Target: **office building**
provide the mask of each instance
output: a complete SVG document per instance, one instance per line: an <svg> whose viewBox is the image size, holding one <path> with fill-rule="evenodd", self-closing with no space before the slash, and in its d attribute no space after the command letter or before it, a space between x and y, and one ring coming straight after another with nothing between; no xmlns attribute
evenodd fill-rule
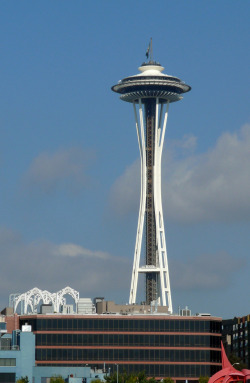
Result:
<svg viewBox="0 0 250 383"><path fill-rule="evenodd" d="M222 322L222 334L224 347L227 355L233 354L238 357L239 357L242 362L250 369L250 315L241 317L236 317L232 319L224 320Z"/></svg>
<svg viewBox="0 0 250 383"><path fill-rule="evenodd" d="M145 371L147 375L159 379L171 377L176 381L197 381L200 376L211 376L221 368L221 319L209 316L193 316L189 317L173 316L155 313L150 315L121 315L117 314L87 315L28 315L20 317L20 325L27 323L31 326L36 338L36 366L51 366L72 367L89 365L94 369L104 368L115 372L118 364L120 373L124 370L128 373L136 373L140 371Z"/></svg>

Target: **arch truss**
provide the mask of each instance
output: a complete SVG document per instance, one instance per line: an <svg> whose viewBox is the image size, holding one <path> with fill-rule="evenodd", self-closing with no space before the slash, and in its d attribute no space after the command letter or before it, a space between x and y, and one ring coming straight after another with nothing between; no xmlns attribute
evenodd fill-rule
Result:
<svg viewBox="0 0 250 383"><path fill-rule="evenodd" d="M70 295L73 299L76 305L76 307L79 300L79 292L75 290L68 286L55 293L51 293L46 290L41 290L36 287L24 293L15 295L13 301L13 305L14 311L15 313L20 302L22 308L23 306L23 310L22 314L28 314L28 309L30 306L30 311L33 313L37 313L38 304L42 301L43 304L52 304L55 313L59 313L62 305L66 304L66 300L65 295Z"/></svg>

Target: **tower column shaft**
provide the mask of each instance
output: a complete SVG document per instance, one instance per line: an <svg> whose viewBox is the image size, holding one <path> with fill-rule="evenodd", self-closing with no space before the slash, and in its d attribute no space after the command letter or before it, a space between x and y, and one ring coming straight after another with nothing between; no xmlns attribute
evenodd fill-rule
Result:
<svg viewBox="0 0 250 383"><path fill-rule="evenodd" d="M145 102L144 106L146 125L146 165L147 169L146 192L146 218L145 223L146 257L146 265L150 265L157 266L156 251L156 225L155 218L154 195L154 168L155 146L155 116L156 112L155 103L155 99L150 99ZM157 292L158 288L157 284L158 276L156 273L146 273L146 302L147 304L158 299Z"/></svg>
<svg viewBox="0 0 250 383"><path fill-rule="evenodd" d="M152 98L154 99L144 100L144 113L141 99L139 99L139 112L140 122L138 122L136 107L134 102L134 109L136 125L141 161L141 193L137 232L130 293L130 304L136 303L136 298L139 272L145 274L146 278L146 298L148 305L152 301L157 301L165 306L167 296L169 311L172 312L172 305L165 238L161 193L161 162L162 152L167 120L168 108L168 102L165 113L163 113L164 104L160 104L158 98ZM146 244L145 265L140 267L140 259L142 247L142 242L144 226L145 221L145 238ZM143 114L145 118L146 125L144 129L144 123ZM164 114L164 121L162 126L162 119Z"/></svg>

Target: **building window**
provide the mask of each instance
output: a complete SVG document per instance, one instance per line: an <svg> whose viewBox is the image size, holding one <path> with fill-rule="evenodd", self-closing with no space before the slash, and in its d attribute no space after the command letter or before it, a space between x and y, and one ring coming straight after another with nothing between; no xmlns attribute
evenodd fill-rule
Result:
<svg viewBox="0 0 250 383"><path fill-rule="evenodd" d="M16 366L16 359L14 358L0 358L0 365L1 367L10 366Z"/></svg>
<svg viewBox="0 0 250 383"><path fill-rule="evenodd" d="M16 381L16 374L14 373L0 373L0 382L3 383L15 383Z"/></svg>

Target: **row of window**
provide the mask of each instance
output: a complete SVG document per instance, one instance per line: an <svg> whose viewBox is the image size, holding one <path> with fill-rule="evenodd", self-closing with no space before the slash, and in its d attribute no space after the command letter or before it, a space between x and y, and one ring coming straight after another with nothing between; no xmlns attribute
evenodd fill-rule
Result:
<svg viewBox="0 0 250 383"><path fill-rule="evenodd" d="M121 346L119 347L127 346L131 347L138 346L145 347L143 346L154 347L203 347L220 348L220 337L216 336L202 335L147 335L125 334L93 334L36 334L36 346L55 346L59 345L70 346Z"/></svg>
<svg viewBox="0 0 250 383"><path fill-rule="evenodd" d="M248 335L248 330L244 331L246 332L241 331L240 333L236 332L238 333L233 333L233 339L239 339L237 338L247 337Z"/></svg>
<svg viewBox="0 0 250 383"><path fill-rule="evenodd" d="M199 350L155 350L133 349L36 349L36 360L41 361L50 361L54 360L77 361L81 360L90 361L148 361L181 362L212 362L221 363L221 354L219 351Z"/></svg>
<svg viewBox="0 0 250 383"><path fill-rule="evenodd" d="M14 358L0 358L0 367L11 366L16 366L16 359Z"/></svg>
<svg viewBox="0 0 250 383"><path fill-rule="evenodd" d="M241 329L245 327L247 327L248 323L246 320L243 324L241 321L241 323L233 325L233 331L238 330L236 329Z"/></svg>
<svg viewBox="0 0 250 383"><path fill-rule="evenodd" d="M14 373L0 373L0 383L15 383L16 381L16 374Z"/></svg>
<svg viewBox="0 0 250 383"><path fill-rule="evenodd" d="M165 76L132 76L134 77L129 77L125 78L120 82L125 83L133 81L143 80L145 81L150 80L154 79L152 80L168 81L181 82L181 80L175 77Z"/></svg>
<svg viewBox="0 0 250 383"><path fill-rule="evenodd" d="M221 333L221 322L205 320L193 320L145 319L100 319L96 318L86 319L79 319L75 318L63 319L59 318L55 319L33 319L21 321L21 325L27 322L31 325L33 331L51 331L55 330L60 331L74 330L83 331L126 331L135 332L139 331L152 332L200 332Z"/></svg>
<svg viewBox="0 0 250 383"><path fill-rule="evenodd" d="M175 92L173 93L179 94L183 93L183 90L180 88L171 84L157 84L157 83L152 85L150 84L144 84L146 85L140 84L132 84L120 89L119 93L124 94L131 92L138 91L145 91L143 90L149 91L153 91L155 90L160 91L158 90L166 91Z"/></svg>
<svg viewBox="0 0 250 383"><path fill-rule="evenodd" d="M119 368L121 371L125 371L129 374L135 373L139 373L141 371L145 371L146 375L160 377L190 377L211 376L222 368L220 366L200 365L170 365L164 364L160 365L157 363L155 364L128 364L120 365ZM112 372L116 372L116 365L110 365L106 364L106 371L110 367ZM79 364L61 364L60 362L60 366L63 367L79 366ZM103 364L92 364L94 365L88 364L92 367L103 368ZM43 363L38 366L58 366L58 364L49 364Z"/></svg>

